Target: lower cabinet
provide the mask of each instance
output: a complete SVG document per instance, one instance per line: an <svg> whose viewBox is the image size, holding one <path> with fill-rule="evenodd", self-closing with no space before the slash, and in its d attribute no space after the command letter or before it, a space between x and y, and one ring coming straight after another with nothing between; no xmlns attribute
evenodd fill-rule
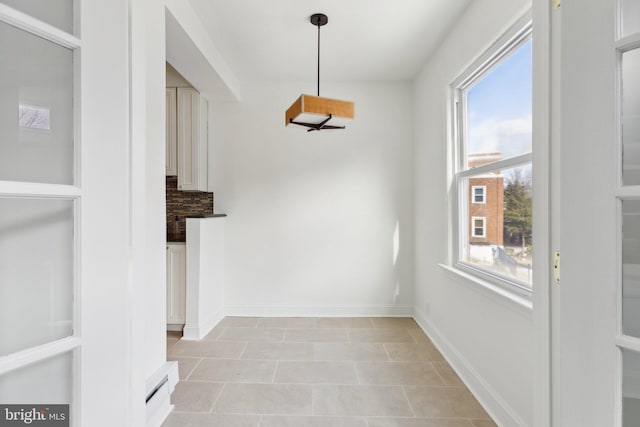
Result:
<svg viewBox="0 0 640 427"><path fill-rule="evenodd" d="M174 244L167 244L166 252L167 286L167 329L181 331L186 321L186 244L176 243Z"/></svg>

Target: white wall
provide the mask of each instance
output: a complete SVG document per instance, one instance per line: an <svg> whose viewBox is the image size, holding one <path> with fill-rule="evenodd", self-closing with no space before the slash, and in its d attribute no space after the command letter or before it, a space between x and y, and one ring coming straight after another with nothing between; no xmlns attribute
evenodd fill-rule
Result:
<svg viewBox="0 0 640 427"><path fill-rule="evenodd" d="M135 401L132 405L130 425L140 426L145 424L144 398L148 380L155 378L159 371L166 369L166 257L165 253L166 235L165 182L165 92L167 44L171 41L173 50L205 50L207 65L204 69L189 63L189 55L182 55L177 64L194 73L195 77L214 80L217 88L224 83L211 67L218 64L215 60L215 46L203 36L203 28L187 2L167 0L138 0L131 4L131 85L130 89L131 101L131 155L128 179L131 191L129 215L131 255L129 267L132 301L131 335L133 344L131 366L132 372L143 374L134 376L131 381L132 391ZM167 40L166 16L171 16L173 30L178 25L186 33L199 35L198 41L201 45L185 49L180 43L195 43L191 39ZM157 413L146 415L155 421L164 417L162 411L168 410L168 401ZM225 69L227 80L232 77Z"/></svg>
<svg viewBox="0 0 640 427"><path fill-rule="evenodd" d="M165 244L166 240L165 201L165 128L163 124L165 119L165 74L164 11L163 5L151 0L136 2L132 12L132 132L133 137L131 186L133 195L131 213L132 218L133 274L137 300L136 318L145 326L135 332L140 334L136 342L145 344L135 356L143 355L138 368L145 372L145 379L151 377L166 360L166 309Z"/></svg>
<svg viewBox="0 0 640 427"><path fill-rule="evenodd" d="M533 331L531 310L483 288L438 266L448 261L448 184L447 180L448 108L448 86L474 59L482 53L516 20L523 15L529 5L529 1L479 0L473 2L430 59L416 79L414 86L415 108L415 197L416 239L415 302L417 319L426 329L470 387L500 425L533 425Z"/></svg>
<svg viewBox="0 0 640 427"><path fill-rule="evenodd" d="M344 130L306 133L302 128L284 128L284 112L301 93L314 93L310 84L262 84L246 91L243 103L230 104L210 103L212 119L211 184L215 195L216 212L226 212L226 278L225 297L228 313L254 315L411 314L413 303L413 242L412 99L410 83L385 83L323 84L323 95L355 101L356 119Z"/></svg>
<svg viewBox="0 0 640 427"><path fill-rule="evenodd" d="M196 218L186 218L186 322L183 333L183 339L198 340L203 338L224 318L224 243L225 217L215 217L202 219Z"/></svg>
<svg viewBox="0 0 640 427"><path fill-rule="evenodd" d="M132 258L129 238L130 216L130 133L129 120L128 3L124 1L113 1L108 3L84 2L81 10L83 29L81 58L82 82L80 102L82 106L81 129L82 198L81 233L81 269L80 276L83 292L78 296L81 308L82 361L80 369L80 382L82 410L78 424L85 426L118 426L140 425L132 422L133 414L145 406L140 394L135 392L135 384L143 381L142 374L131 366L132 355L137 350L132 335L132 318L134 314L130 269Z"/></svg>

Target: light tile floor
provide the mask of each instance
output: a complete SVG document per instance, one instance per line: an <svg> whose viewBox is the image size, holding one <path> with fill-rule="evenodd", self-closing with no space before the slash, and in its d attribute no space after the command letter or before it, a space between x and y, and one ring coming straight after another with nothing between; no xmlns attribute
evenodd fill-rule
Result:
<svg viewBox="0 0 640 427"><path fill-rule="evenodd" d="M167 338L168 358L179 362L180 381L171 397L176 408L162 427L198 427L202 426L249 427L496 427L494 423L427 337L413 320L408 318L260 318L226 317L203 341L184 341L175 333L169 333Z"/></svg>

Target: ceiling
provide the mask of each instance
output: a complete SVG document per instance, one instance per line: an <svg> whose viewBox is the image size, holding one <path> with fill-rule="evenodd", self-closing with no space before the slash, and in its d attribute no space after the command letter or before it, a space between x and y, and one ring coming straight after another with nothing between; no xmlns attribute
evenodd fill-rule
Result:
<svg viewBox="0 0 640 427"><path fill-rule="evenodd" d="M396 0L392 1L368 0L188 0L209 32L214 43L233 71L241 79L284 81L302 81L315 80L317 63L317 28L308 22L312 13L326 13L330 22L321 29L321 80L337 81L409 80L414 77L451 26L471 0Z"/></svg>

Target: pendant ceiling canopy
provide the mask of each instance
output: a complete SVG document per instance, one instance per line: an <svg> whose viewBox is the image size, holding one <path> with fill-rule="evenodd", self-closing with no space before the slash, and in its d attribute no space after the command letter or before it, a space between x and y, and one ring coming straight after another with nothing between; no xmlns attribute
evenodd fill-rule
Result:
<svg viewBox="0 0 640 427"><path fill-rule="evenodd" d="M344 129L345 127L343 123L354 118L354 102L325 98L320 96L320 28L328 23L328 17L323 14L314 14L309 18L312 25L317 26L318 32L318 47L317 90L317 96L302 94L287 110L285 116L285 126L292 125L296 125L306 127L308 132L332 129Z"/></svg>

